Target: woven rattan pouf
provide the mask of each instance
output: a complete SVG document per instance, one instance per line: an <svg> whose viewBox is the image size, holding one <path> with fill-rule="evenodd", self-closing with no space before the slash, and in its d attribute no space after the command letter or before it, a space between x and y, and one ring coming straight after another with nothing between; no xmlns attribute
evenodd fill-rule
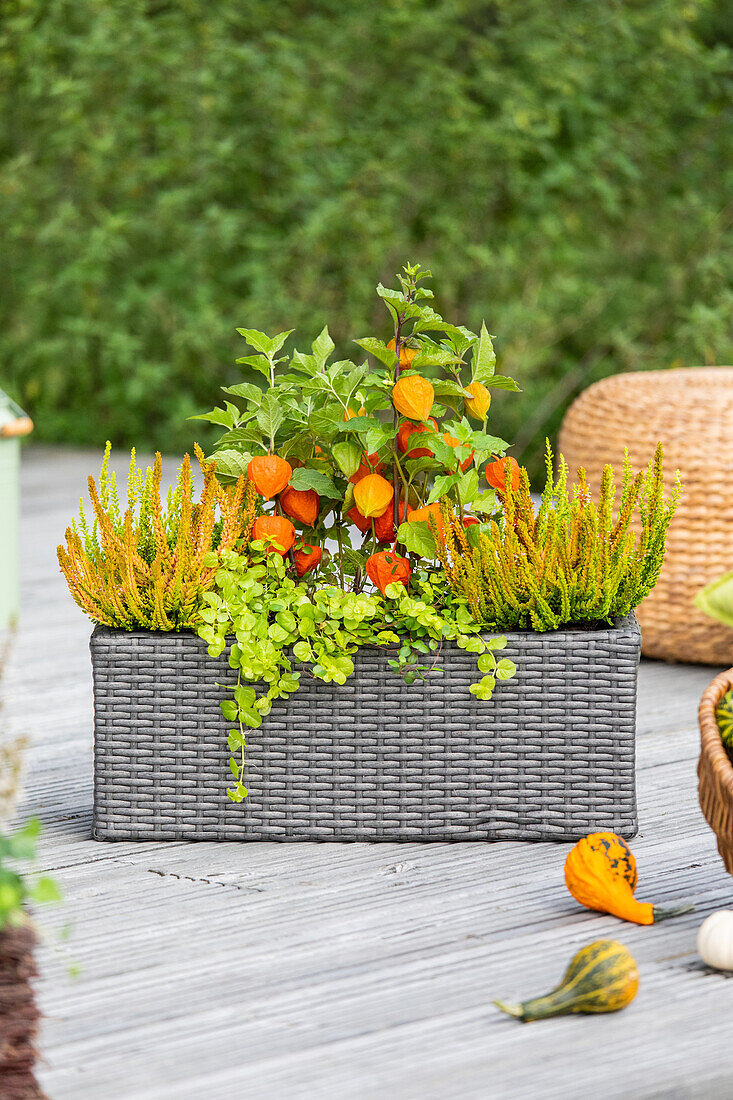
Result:
<svg viewBox="0 0 733 1100"><path fill-rule="evenodd" d="M684 493L669 532L665 562L658 585L637 612L642 630L644 655L673 661L731 665L733 661L733 630L713 622L694 607L692 600L701 587L733 567L733 367L710 367L631 373L609 377L589 387L568 410L560 434L559 447L573 474L580 465L586 468L594 492L598 491L603 465L609 463L620 471L625 446L636 469L647 466L660 439L664 446L665 479L670 485L676 468L681 471Z"/></svg>

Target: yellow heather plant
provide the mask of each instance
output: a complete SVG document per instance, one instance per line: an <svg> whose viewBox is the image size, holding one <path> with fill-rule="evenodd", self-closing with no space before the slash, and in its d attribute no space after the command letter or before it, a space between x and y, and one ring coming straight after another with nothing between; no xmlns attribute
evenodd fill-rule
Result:
<svg viewBox="0 0 733 1100"><path fill-rule="evenodd" d="M256 513L254 489L242 475L231 488L225 489L215 477L215 462L206 462L198 444L194 447L204 480L199 500L194 502L190 457L185 454L175 486L169 490L165 506L161 500L162 458L156 453L154 465L143 474L132 450L127 489L127 508L121 512L115 474L109 471L110 446L108 442L97 486L92 476L88 482L94 520L87 520L82 500L78 518L66 532L66 546L58 546L58 560L74 600L95 623L126 630L145 629L164 631L194 629L201 624L202 595L213 587L218 566L209 555L232 549L241 540L248 540Z"/></svg>
<svg viewBox="0 0 733 1100"><path fill-rule="evenodd" d="M660 443L646 472L633 475L625 453L621 492L617 509L613 468L606 466L602 474L598 504L592 501L584 469L578 470L578 484L569 491L567 465L560 455L558 480L553 477L553 457L548 442L546 459L547 479L540 506L535 513L527 472L521 468L518 489L512 490L507 470L507 486L499 492L503 507L503 519L465 529L457 512L448 502L442 502L441 524L431 520L440 560L454 594L465 598L474 620L492 629L554 630L566 624L610 621L630 613L649 593L657 581L662 566L667 531L678 502L681 487L677 473L672 494L665 496Z"/></svg>

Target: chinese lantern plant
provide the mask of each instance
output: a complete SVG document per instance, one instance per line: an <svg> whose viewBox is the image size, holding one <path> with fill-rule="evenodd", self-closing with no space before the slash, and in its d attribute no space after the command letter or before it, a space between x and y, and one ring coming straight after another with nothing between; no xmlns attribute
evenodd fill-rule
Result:
<svg viewBox="0 0 733 1100"><path fill-rule="evenodd" d="M479 334L444 320L432 305L433 293L423 284L430 274L409 263L398 277L398 288L376 287L388 313L389 329L383 336L355 340L365 358L333 360L334 345L325 327L307 352L284 349L292 330L270 336L256 329L238 329L251 350L237 361L251 377L262 376L261 386L249 380L225 387L225 404L200 417L225 428L213 452L219 478L232 481L245 472L260 495L264 514L286 518L303 543L322 551L314 572L345 590L360 591L368 574L367 559L390 543L416 565L419 559L435 560L436 550L431 528L418 510L446 499L462 514L490 517L497 509L495 486L486 469L506 454L507 443L486 431L494 390L518 390L515 381L495 372L495 353L485 324ZM293 543L285 549L292 574L297 575ZM327 538L338 544L332 557L322 553Z"/></svg>

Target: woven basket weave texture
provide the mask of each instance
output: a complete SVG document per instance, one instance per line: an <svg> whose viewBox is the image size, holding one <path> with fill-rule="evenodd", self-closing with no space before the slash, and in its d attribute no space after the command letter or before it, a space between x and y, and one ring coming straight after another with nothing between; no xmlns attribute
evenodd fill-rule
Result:
<svg viewBox="0 0 733 1100"><path fill-rule="evenodd" d="M637 611L641 627L644 655L674 661L729 665L733 663L733 630L714 622L693 606L692 600L701 587L733 567L733 367L675 369L617 375L594 384L576 400L567 412L559 437L559 447L573 474L580 465L586 468L594 494L598 492L603 467L607 462L620 471L626 446L635 469L646 468L660 439L664 446L665 479L670 487L676 468L681 471L684 494L669 531L664 566L657 586Z"/></svg>
<svg viewBox="0 0 733 1100"><path fill-rule="evenodd" d="M518 663L517 677L498 684L492 701L478 701L467 690L478 678L475 655L448 644L428 680L408 687L386 666L391 651L367 646L355 655L355 673L344 686L325 684L304 673L300 689L288 700L278 700L260 729L247 731L247 782L249 797L237 806L225 796L230 777L220 685L233 680L225 655L213 660L198 637L189 634L129 633L96 627L91 639L95 705L95 784L94 835L97 839L322 840L399 840L574 839L598 828L633 836L637 828L634 774L636 687L640 637L633 615L611 628L543 634L509 634L505 654Z"/></svg>
<svg viewBox="0 0 733 1100"><path fill-rule="evenodd" d="M733 687L733 669L728 669L717 676L703 694L699 709L699 720L701 736L701 751L698 764L699 798L702 812L717 838L718 849L728 872L733 875L733 765L722 743L714 711L725 694Z"/></svg>

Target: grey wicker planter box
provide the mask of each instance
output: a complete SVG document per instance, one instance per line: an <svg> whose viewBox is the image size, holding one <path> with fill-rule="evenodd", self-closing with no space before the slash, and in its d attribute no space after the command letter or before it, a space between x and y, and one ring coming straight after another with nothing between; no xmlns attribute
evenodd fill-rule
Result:
<svg viewBox="0 0 733 1100"><path fill-rule="evenodd" d="M345 686L327 685L304 674L300 689L288 701L280 700L259 730L248 730L248 798L237 806L226 797L229 757L217 683L232 682L226 657L210 659L203 642L191 634L126 632L97 627L91 638L95 708L95 839L181 840L571 840L601 828L630 838L637 830L635 787L635 718L640 632L634 615L609 628L560 631L546 634L510 633L505 654L517 662L517 677L498 685L492 701L478 701L467 690L477 678L475 656L450 645L441 654L441 671L408 688L387 666L387 651L370 646L356 654L356 672Z"/></svg>

